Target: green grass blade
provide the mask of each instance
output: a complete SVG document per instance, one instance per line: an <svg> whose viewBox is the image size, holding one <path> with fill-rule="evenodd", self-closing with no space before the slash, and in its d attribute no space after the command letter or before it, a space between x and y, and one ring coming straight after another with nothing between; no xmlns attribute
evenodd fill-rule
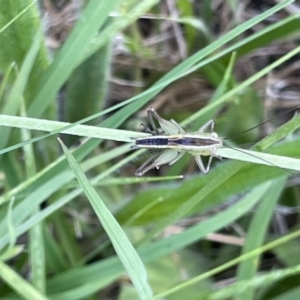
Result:
<svg viewBox="0 0 300 300"><path fill-rule="evenodd" d="M26 85L35 60L41 45L41 33L38 33L35 37L34 41L23 63L15 83L12 88L5 105L3 109L3 114L13 115L17 114L19 107L20 107ZM7 128L8 129L2 129L1 136L0 145L0 149L4 148L6 145L10 135L11 129Z"/></svg>
<svg viewBox="0 0 300 300"><path fill-rule="evenodd" d="M14 206L13 210L12 219L14 226L20 224L30 216L34 211L34 207L39 205L54 193L63 187L74 178L74 173L68 170L64 171L61 170L57 175L46 178L40 182L41 178L46 175L43 171L32 178L29 182L29 186L25 184L6 194L1 200L3 203L14 197L19 193L22 195L22 190L27 189L32 191L23 199L23 201ZM36 224L45 218L82 193L82 188L77 188L59 199L52 205L48 207L42 212L37 213L17 229L19 235L25 232L32 227L33 224ZM110 155L101 155L102 158L92 163L88 161L82 165L85 171L89 170L97 164L101 164L108 160L118 156L128 151L128 147L121 147L115 149L108 154ZM9 242L10 236L7 235L7 231L6 229L8 221L11 222L8 216L1 220L0 227L0 248L2 248ZM111 168L105 172L102 172L101 175L92 180L92 184L96 184L103 178L130 160L131 156L116 164ZM57 163L52 168L48 168L46 173L56 171Z"/></svg>
<svg viewBox="0 0 300 300"><path fill-rule="evenodd" d="M46 292L46 273L45 254L44 243L42 229L43 224L39 223L30 229L30 251L29 249L30 257L30 265L32 281L33 286L40 291L44 293Z"/></svg>
<svg viewBox="0 0 300 300"><path fill-rule="evenodd" d="M296 238L300 236L300 230L297 231L276 240L265 245L252 251L242 255L218 267L217 267L212 270L198 276L189 281L179 285L174 288L169 290L166 292L156 295L150 299L152 300L172 294L181 289L189 285L191 285L217 274L237 264L238 263L256 256L261 254L266 251L267 251ZM297 272L299 270L297 267ZM276 271L279 272L281 271Z"/></svg>
<svg viewBox="0 0 300 300"><path fill-rule="evenodd" d="M4 96L3 98L6 89L8 85L9 80L15 65L15 63L12 63L6 70L6 71L2 79L0 86L0 103L3 102L4 98Z"/></svg>
<svg viewBox="0 0 300 300"><path fill-rule="evenodd" d="M218 214L217 215L194 226L177 235L174 235L170 237L151 244L144 245L140 247L139 252L143 258L144 261L149 262L157 259L191 244L200 239L205 237L209 233L220 229L237 219L251 209L259 200L263 193L263 189L256 189L239 202L234 205L227 210ZM91 279L92 274L99 274L100 272L102 277L112 276L113 271L117 277L122 270L117 267L118 261L109 259L107 262L102 262L89 268L84 268L86 271L84 278L87 284ZM73 270L58 278L59 282L65 287L68 286L70 289L72 284L74 288L81 282L83 269L79 269L77 272ZM56 280L51 280L51 288L57 285ZM269 188L270 184L265 184L265 192Z"/></svg>
<svg viewBox="0 0 300 300"><path fill-rule="evenodd" d="M145 262L151 262L194 243L206 237L210 233L216 231L233 222L249 211L259 200L261 196L269 187L271 183L267 183L252 191L244 197L241 201L224 211L192 227L187 229L183 232L153 243L141 246L139 249L139 253ZM102 269L106 274L101 273L103 277L112 276L114 271L116 275L120 274L120 268L117 268L118 261L105 262L99 263L99 266L94 266L89 269L91 270L86 269L85 279L87 283L91 278L92 274L99 273ZM75 275L74 270L73 273L63 275L64 279L62 283L69 286L73 283L69 276ZM78 284L78 280L80 280L80 274L82 271L78 270L76 277L72 279L75 282L74 287ZM56 280L52 280L49 288L56 286ZM59 280L63 280L61 276ZM108 265L105 263L112 263Z"/></svg>
<svg viewBox="0 0 300 300"><path fill-rule="evenodd" d="M57 55L55 60L48 69L42 78L38 89L35 94L33 102L28 110L28 116L41 116L52 100L61 86L67 79L78 64L78 58L81 57L84 50L84 46L95 36L98 30L104 23L107 19L109 14L116 6L118 2L117 0L105 1L92 0L87 5L72 32L62 48Z"/></svg>
<svg viewBox="0 0 300 300"><path fill-rule="evenodd" d="M213 295L209 296L209 299L230 299L237 294L251 290L262 288L269 285L276 284L278 281L283 280L288 277L294 276L300 273L300 266L296 264L296 266L284 269L276 270L268 272L267 274L259 275L250 280L246 280L241 282L236 283L224 288L220 291L215 292ZM296 288L282 294L277 297L272 297L273 300L293 300L299 298L299 289ZM250 299L258 299L254 297ZM240 299L245 299L243 298L237 298Z"/></svg>
<svg viewBox="0 0 300 300"><path fill-rule="evenodd" d="M263 191L261 188L260 190L251 192L238 202L227 210L218 214L213 217L202 222L192 227L187 229L183 232L153 243L141 246L138 251L145 262L150 262L181 249L204 238L207 234L220 229L236 220L252 208L259 200ZM73 286L75 288L80 282L81 284L88 283L92 278L93 274L97 274L102 273L96 278L100 279L99 276L104 278L113 275L118 276L123 271L119 266L118 268L119 261L110 259L107 260L89 268L85 268L86 272L84 278L85 282L80 281L83 279L81 276L83 270L73 271L71 275L70 271L57 277L61 277L50 281L52 282L49 287L51 290L56 287L58 282L61 282L63 286L70 288ZM72 275L76 276L71 279Z"/></svg>
<svg viewBox="0 0 300 300"><path fill-rule="evenodd" d="M0 257L0 261L4 261L12 259L18 255L23 251L24 251L24 247L23 245L19 245L11 248L8 248L5 252L1 253Z"/></svg>
<svg viewBox="0 0 300 300"><path fill-rule="evenodd" d="M31 284L30 284L26 281L18 274L6 264L0 261L0 276L4 282L5 282L15 291L21 296L25 299L32 300L49 300L49 298L48 298L37 290L33 288Z"/></svg>
<svg viewBox="0 0 300 300"><path fill-rule="evenodd" d="M34 287L40 291L44 293L46 292L46 278L45 257L45 253L43 237L42 230L42 223L38 223L30 230L29 235L29 244L30 266L32 282ZM26 178L30 178L30 177L35 175L36 171L36 166L34 152L32 143L24 146L25 164L26 174ZM21 132L22 136L22 140L29 140L31 137L31 132L26 129L22 129ZM21 115L24 116L26 115L25 106L22 102L21 111ZM39 212L39 206L36 206L35 213Z"/></svg>
<svg viewBox="0 0 300 300"><path fill-rule="evenodd" d="M14 226L18 225L30 215L34 212L35 208L48 198L50 196L51 196L56 189L63 186L70 181L69 176L65 176L64 171L56 176L50 179L43 185L37 188L32 192L13 208L12 219ZM0 232L1 240L6 236L7 238L7 217L1 219L0 224ZM29 203L33 203L29 205Z"/></svg>
<svg viewBox="0 0 300 300"><path fill-rule="evenodd" d="M151 88L140 94L111 108L68 126L70 127L83 122L88 121L128 104L128 105L113 115L104 126L111 127L117 127L131 115L144 105L161 90L170 83L183 76L181 72L186 72L190 73L192 71L191 66L208 55L222 45L218 40L199 52L194 55L180 64L154 84ZM190 118L190 120L195 119L204 114L207 113L239 91L271 70L271 69L279 64L278 62L271 67L265 68L259 77L251 78L243 83L243 87L235 89L227 93L216 102L212 103ZM275 11L282 8L282 6L287 5L291 1L284 1L267 12L250 24L253 25L265 18ZM234 30L235 34L240 34L249 27L240 25ZM20 147L21 145L16 145L0 151L0 153L4 153ZM223 42L232 40L236 36L229 32ZM294 50L285 57L285 61L289 57L296 54L298 50ZM203 66L211 61L211 59L209 59L200 64ZM29 142L37 141L42 138L35 138ZM44 138L50 136L51 134L41 137ZM283 63L281 58L280 63Z"/></svg>
<svg viewBox="0 0 300 300"><path fill-rule="evenodd" d="M115 276L107 276L106 278L100 279L98 278L97 280L88 282L84 285L80 285L72 289L68 290L66 288L66 291L58 293L54 293L50 295L51 299L52 300L76 300L87 299L87 297L91 297L102 288L103 288L107 287L110 283L117 279L117 277Z"/></svg>
<svg viewBox="0 0 300 300"><path fill-rule="evenodd" d="M222 37L221 40L217 40L210 45L199 51L195 54L181 63L155 83L154 86L141 94L130 99L118 105L111 109L108 109L104 112L97 114L88 119L91 119L97 117L137 100L140 102L130 106L130 113L127 117L123 116L125 111L120 112L122 118L118 115L115 120L125 120L130 115L136 111L146 103L158 93L166 86L186 74L186 72L196 63L220 47L225 43L228 42L252 26L263 20L289 4L293 0L286 0L288 1L283 1L269 10L239 26ZM36 103L42 102L46 103L52 99L55 93L65 80L61 81L57 76L54 78L49 70L49 78L51 75L51 80L45 75L45 84L50 85L36 95ZM32 113L38 109L38 104L33 104L37 109L29 108L29 116L39 116ZM60 70L64 72L69 69L68 65L66 70ZM76 57L80 56L76 51ZM191 73L194 70L190 70ZM51 81L58 81L54 82Z"/></svg>
<svg viewBox="0 0 300 300"><path fill-rule="evenodd" d="M270 154L235 148L225 148L216 149L216 154L221 157L261 164L269 165L287 169L300 170L300 163L299 159L292 158L281 156L277 156ZM102 128L85 125L78 125L66 130L62 130L63 133L67 133L73 135L90 137L91 138L108 139L118 141L129 142L133 142L132 138L143 137L148 135L141 132L135 132L106 128ZM54 131L59 131L59 128L65 128L71 124L61 122L44 120L22 117L0 115L0 125L4 126L29 129L33 130ZM300 116L298 116L285 125L286 128L291 122L295 131L300 125Z"/></svg>
<svg viewBox="0 0 300 300"><path fill-rule="evenodd" d="M36 4L37 0L33 1L31 2L33 3L31 3L21 11L8 22L3 26L2 27L0 30L0 34L4 31L10 26L24 14L34 5Z"/></svg>
<svg viewBox="0 0 300 300"><path fill-rule="evenodd" d="M286 180L287 176L283 177L273 181L267 192L265 193L261 203L260 203L258 208L251 221L242 253L243 254L247 253L263 245L264 240L277 202L284 187ZM243 262L239 265L237 275L237 281L250 280L254 280L259 265L258 260L259 262L260 258L255 256L250 259ZM249 288L243 293L238 293L234 298L235 300L242 299L248 300L253 299L254 290Z"/></svg>
<svg viewBox="0 0 300 300"><path fill-rule="evenodd" d="M111 213L107 208L76 162L71 154L61 141L60 142L69 163L77 179L94 209L101 223L109 237L118 255L130 277L137 292L141 300L142 299L147 299L152 296L152 292L147 280L147 272L141 260L124 232Z"/></svg>
<svg viewBox="0 0 300 300"><path fill-rule="evenodd" d="M216 151L216 154L223 158L228 158L248 162L267 165L280 168L293 170L300 171L300 159L292 158L284 156L280 156L271 154L247 150L236 148L221 148Z"/></svg>
<svg viewBox="0 0 300 300"><path fill-rule="evenodd" d="M38 130L50 132L61 132L67 134L92 138L104 139L108 139L118 141L129 142L133 142L132 138L143 137L150 135L142 132L136 132L124 130L120 130L86 125L79 125L73 126L68 129L64 129L71 124L63 122L54 121L38 119L24 117L12 116L0 115L0 126L19 128L34 130Z"/></svg>
<svg viewBox="0 0 300 300"><path fill-rule="evenodd" d="M102 111L105 106L105 102L107 95L109 75L111 73L112 55L111 57L112 49L112 41L100 49L85 61L78 67L75 70L69 78L66 91L65 106L65 121L72 123L92 115L98 111ZM79 139L73 136L65 136L64 142L67 146L72 145ZM97 125L98 121L99 120L95 119L88 123L88 125ZM85 77L85 81L81 79Z"/></svg>
<svg viewBox="0 0 300 300"><path fill-rule="evenodd" d="M259 79L268 74L274 69L279 66L296 55L300 52L300 46L299 46L289 52L276 61L265 68L256 73L252 76L234 88L223 95L217 100L209 104L199 111L197 112L189 118L191 122L192 121L208 113L216 107L229 101L237 94L247 87L249 86ZM204 65L201 61L200 63L192 68L182 75L183 77L200 68Z"/></svg>
<svg viewBox="0 0 300 300"><path fill-rule="evenodd" d="M128 10L124 12L121 11L115 18L98 36L94 38L91 42L86 48L86 50L80 61L80 62L84 60L89 57L97 51L103 46L111 40L111 37L115 36L120 31L128 26L136 20L143 14L151 9L151 7L158 3L158 0L145 0L140 2L136 1L134 5Z"/></svg>

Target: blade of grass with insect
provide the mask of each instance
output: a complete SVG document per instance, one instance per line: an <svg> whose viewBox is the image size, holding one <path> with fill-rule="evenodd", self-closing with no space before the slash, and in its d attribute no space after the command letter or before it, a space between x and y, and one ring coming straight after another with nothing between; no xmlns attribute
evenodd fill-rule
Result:
<svg viewBox="0 0 300 300"><path fill-rule="evenodd" d="M143 239L142 243L143 242L147 241L165 228L169 225L174 223L179 220L183 217L187 215L194 207L204 200L206 196L207 196L215 190L216 190L227 180L245 166L243 163L236 162L230 166L224 167L223 170L208 182L207 181L206 185L199 189L197 193L188 200L183 203L173 212L172 212L164 218L157 222L154 229L149 234L147 238ZM300 126L299 119L295 121L298 118L294 118L272 134L277 136L277 138L285 136L288 132L292 132ZM257 148L262 144L264 144L268 137L265 140L257 144Z"/></svg>
<svg viewBox="0 0 300 300"><path fill-rule="evenodd" d="M171 188L163 187L142 191L135 195L131 202L124 207L118 213L119 220L125 220L127 215L133 215L142 207L146 205L154 199L162 197L163 201L154 209L147 212L134 225L140 225L155 222L161 219L161 214L167 215L180 208L189 198L198 193L200 189L208 185L217 176L228 168L240 163L237 161L230 161L217 165L211 172L205 176L199 176L192 178L186 178L185 181L178 186L176 185ZM202 202L195 206L190 213L195 213L200 211L204 211L221 203L226 199L242 193L246 190L254 187L260 183L288 173L276 167L267 167L251 164L246 165L242 163L243 170L230 178L218 188L213 190ZM299 157L299 151L300 143L299 139L284 142L271 148L273 153L279 153L294 157ZM270 140L274 142L273 135L278 139L284 138L288 133L288 131L292 131L299 126L292 120L276 131L270 137L263 140L259 143L268 145Z"/></svg>
<svg viewBox="0 0 300 300"><path fill-rule="evenodd" d="M211 103L215 101L224 94L228 89L229 82L233 80L231 75L234 65L236 58L236 52L232 52L231 58L227 67L223 78L213 95L209 101L209 103ZM212 119L219 110L219 107L215 107L215 108L200 116L193 120L193 124L194 128L199 128L208 120ZM187 161L182 160L182 164L174 164L170 166L166 174L168 175L173 174L180 174L183 170L183 169L186 165ZM182 124L188 124L190 120L186 119Z"/></svg>
<svg viewBox="0 0 300 300"><path fill-rule="evenodd" d="M222 157L262 164L268 164L288 169L300 170L298 159L288 158L289 157L274 156L270 154L259 153L237 148L221 148L216 151L216 154ZM133 137L143 137L150 134L132 132L106 128L102 128L85 125L79 125L75 128L71 128L63 132L65 133L82 136L107 139L126 142L131 142ZM60 122L28 118L24 117L6 116L1 115L0 118L1 125L4 126L20 128L45 130L49 131L60 130L57 128L64 128L69 124ZM300 117L293 118L294 126L294 130L300 126Z"/></svg>
<svg viewBox="0 0 300 300"><path fill-rule="evenodd" d="M204 49L199 51L191 57L180 64L163 77L152 87L143 93L104 111L70 125L70 127L74 126L77 124L91 120L104 114L112 111L127 104L131 103L116 113L108 120L107 120L111 127L117 127L127 119L131 114L135 112L145 104L153 97L164 87L178 78L182 77L181 73L185 70L187 70L198 61L202 59L217 49L222 46L222 44L229 41L255 24L261 21L284 7L290 3L290 1L284 1L273 8L239 26L233 31L231 31L222 38L222 40L217 40ZM199 67L204 65L212 61L221 54L215 56L215 58L209 59L203 62ZM19 146L12 147L2 150L2 153L12 149L15 149L22 146L22 144ZM212 107L208 105L207 111L212 110L215 105ZM41 139L39 138L34 138L32 142ZM43 138L53 135L51 134L41 137ZM193 71L191 68L188 74ZM231 96L226 94L228 98ZM220 105L222 101L217 103ZM56 132L52 133L56 135Z"/></svg>
<svg viewBox="0 0 300 300"><path fill-rule="evenodd" d="M196 114L196 117L200 116L201 114L206 113L212 109L217 105L219 105L223 102L227 100L228 98L244 88L248 85L252 83L260 77L266 74L273 68L281 64L286 60L298 53L300 51L300 47L298 47L274 63L270 66L262 70L257 74L247 80L236 88L227 93L217 101L216 102L209 105L202 110L201 109L201 113ZM189 118L189 122L191 119L193 118Z"/></svg>
<svg viewBox="0 0 300 300"><path fill-rule="evenodd" d="M255 23L253 20L251 24L252 25L253 25L257 22L268 16L270 13L274 13L277 9L280 9L285 6L283 5L275 7L271 10L267 14L265 13L257 19L256 18ZM240 27L242 28L236 33L238 34L247 28L250 24L246 27L244 28ZM173 70L172 72L175 73L176 70L175 69L178 69L177 73L180 69L179 66ZM206 54L204 54L205 52L202 54L207 55L210 51L214 50L214 48L212 49L208 49L211 50ZM196 57L191 57L191 60L195 60ZM217 40L216 47L220 44ZM184 64L186 69L186 65L188 65L185 61ZM124 121L124 115L122 119L121 117L121 121L123 119ZM115 118L120 120L119 115L118 118ZM214 46L212 45L211 45L211 48ZM202 52L201 50L199 54ZM132 101L134 98L130 100ZM280 3L283 4L285 3ZM229 37L232 38L234 37Z"/></svg>
<svg viewBox="0 0 300 300"><path fill-rule="evenodd" d="M121 120L117 122L119 123L123 122L130 115L140 108L152 98L162 89L170 83L181 77L182 76L177 76L183 72L187 72L188 69L198 61L202 59L220 47L225 43L228 42L249 28L268 17L277 11L283 8L291 2L291 0L283 1L282 2L269 10L239 26L213 43L184 61L163 77L151 88L141 94L130 99L116 106L86 119L87 121L100 116L139 99L138 103L130 106L130 110L123 111L116 114L115 120ZM44 92L37 96L35 101L38 103L42 101L47 103L49 98L51 99L54 90L52 81L46 76L45 82L51 83L51 91ZM212 60L210 58L206 63L205 61L201 64L204 65ZM30 112L37 109L29 108ZM78 57L77 49L76 51L76 57ZM55 77L59 80L60 77ZM28 114L32 116L32 113ZM62 81L59 85L63 83ZM130 113L126 112L130 111ZM39 110L40 112L40 105Z"/></svg>
<svg viewBox="0 0 300 300"><path fill-rule="evenodd" d="M35 223L40 221L38 220L44 219L52 213L54 212L65 203L72 200L75 196L80 194L82 190L78 189L77 189L76 193L69 193L63 200L63 197L62 197L58 199L59 203L55 203L53 206L50 204L51 209L43 211L39 214L35 215L31 218L27 218L25 221L21 222L21 225L16 227L16 232L18 236L21 231L21 229L25 233L32 224L37 224ZM89 278L93 281L88 283L81 291L87 293L88 291L87 292L88 287L96 291L98 287L99 287L95 281L98 276L94 274L94 275ZM116 119L114 120L118 123L114 123L112 121L112 126L118 126L115 124L122 122L122 119L118 119L117 116L120 116L116 114L116 115L112 116ZM134 112L134 111L127 110L127 116L126 114L122 115L123 120L125 118L126 118ZM75 286L76 282L71 280L71 284L74 284L74 292L77 287L77 291L82 287ZM62 291L65 291L65 286L64 288L63 284L59 283L59 287L60 286ZM96 141L92 141L94 146L95 145L100 142ZM39 187L35 184L29 186L34 190L33 186ZM105 173L102 177L105 176L112 173L106 172ZM51 172L47 173L48 179L50 179L50 173ZM56 184L58 184L54 190L58 188L59 183L57 180ZM20 192L26 192L26 190L20 190ZM62 172L63 168L57 171ZM46 187L51 188L51 184ZM83 274L83 272L82 271L81 274L81 278ZM80 269L85 271L85 268ZM70 299L76 299L71 297L70 297ZM103 279L102 283L106 281L104 280ZM116 108L112 108L113 111ZM113 118L109 119L113 121ZM75 297L75 294L71 295ZM62 297L60 298L67 299L63 297ZM46 175L44 174L45 175L44 180L46 177ZM53 168L51 171L53 172ZM29 225L30 221L31 225ZM89 151L84 150L87 152ZM100 273L102 272L97 272ZM86 294L89 295L91 294Z"/></svg>

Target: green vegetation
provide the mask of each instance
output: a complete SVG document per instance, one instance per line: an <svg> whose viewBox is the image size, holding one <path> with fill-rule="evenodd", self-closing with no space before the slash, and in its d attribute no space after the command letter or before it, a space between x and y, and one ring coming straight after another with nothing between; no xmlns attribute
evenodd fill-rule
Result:
<svg viewBox="0 0 300 300"><path fill-rule="evenodd" d="M297 41L300 25L295 4L291 0L281 1L272 6L261 6L245 1L203 1L197 5L191 1L158 1L150 0L131 2L88 0L81 8L78 1L65 1L64 7L59 6L63 1L8 0L0 12L0 137L1 194L0 199L0 299L118 299L122 300L149 299L300 299L299 220L299 177L293 175L299 170L300 138L297 134L300 119L285 111L299 103L299 72L296 65L300 51ZM214 161L209 174L201 175L192 156L186 155L175 164L151 171L141 178L132 177L136 169L147 157L142 150L130 152L132 138L144 136L140 122L147 123L145 110L151 105L166 119L174 119L188 131L195 131L206 121L213 118L216 125L215 130L220 136L233 138L225 140L226 144L241 150L222 149L224 156L229 150L232 160ZM249 163L241 147L241 143L256 143L252 149L263 161L265 152L277 155L271 166ZM267 113L272 114L271 122L244 134L240 133L262 122ZM273 133L262 133L271 124ZM293 170L281 170L279 164Z"/></svg>

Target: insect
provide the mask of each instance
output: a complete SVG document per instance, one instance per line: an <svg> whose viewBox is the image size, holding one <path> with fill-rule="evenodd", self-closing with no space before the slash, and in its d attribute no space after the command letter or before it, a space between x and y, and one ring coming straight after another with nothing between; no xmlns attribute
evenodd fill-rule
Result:
<svg viewBox="0 0 300 300"><path fill-rule="evenodd" d="M151 136L135 139L135 145L131 147L134 149L152 149L165 150L159 155L155 154L150 157L142 166L138 168L135 174L137 176L141 176L151 169L155 168L159 169L161 165L167 164L171 165L177 161L187 152L193 155L200 170L206 175L209 171L213 156L214 157L222 158L215 154L217 149L223 147L223 140L213 131L214 127L214 121L210 120L205 124L196 132L186 133L182 127L180 127L178 123L172 119L168 121L160 117L154 108L150 107L147 111L148 117L153 130L142 124L145 128L145 132L153 134ZM206 168L204 165L201 156L210 156ZM154 119L156 119L164 133L160 133L155 123Z"/></svg>

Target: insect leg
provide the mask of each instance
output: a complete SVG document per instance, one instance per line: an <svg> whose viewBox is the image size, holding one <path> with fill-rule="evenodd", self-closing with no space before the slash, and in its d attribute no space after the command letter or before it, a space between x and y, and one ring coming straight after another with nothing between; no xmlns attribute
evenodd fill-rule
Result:
<svg viewBox="0 0 300 300"><path fill-rule="evenodd" d="M159 121L160 116L157 114L154 108L150 107L151 108L148 108L147 112L148 118L153 129L156 134L159 135L159 131L154 121L153 117L154 117Z"/></svg>
<svg viewBox="0 0 300 300"><path fill-rule="evenodd" d="M210 128L210 132L213 132L214 126L214 122L212 119L210 120L205 124L197 131L201 132L205 132L209 126Z"/></svg>
<svg viewBox="0 0 300 300"><path fill-rule="evenodd" d="M153 118L155 118L159 123L164 132L168 134L174 134L185 133L185 131L173 120L168 121L162 118L157 114L156 110L152 107L150 107L147 111L149 120L153 128L157 134L159 134Z"/></svg>
<svg viewBox="0 0 300 300"><path fill-rule="evenodd" d="M142 166L138 168L136 172L136 176L141 176L150 170L154 168L160 169L159 168L160 166L166 164L172 164L176 162L177 160L181 158L184 153L182 153L176 150L170 149L165 151L164 151L160 156L155 159L155 155L154 155L147 160Z"/></svg>
<svg viewBox="0 0 300 300"><path fill-rule="evenodd" d="M152 130L144 124L143 123L139 124L144 128L144 132L147 133L151 133L149 134L155 135L156 133L156 132Z"/></svg>
<svg viewBox="0 0 300 300"><path fill-rule="evenodd" d="M155 161L155 157L156 159L157 155L153 155L148 159L136 170L135 175L139 177L141 176L148 171L154 168L155 167L154 163ZM149 164L150 163L152 164Z"/></svg>
<svg viewBox="0 0 300 300"><path fill-rule="evenodd" d="M195 159L197 164L201 171L202 172L205 174L207 174L209 172L211 163L212 161L213 156L211 155L209 156L209 160L206 168L205 168L202 160L200 155L196 156L195 155Z"/></svg>

